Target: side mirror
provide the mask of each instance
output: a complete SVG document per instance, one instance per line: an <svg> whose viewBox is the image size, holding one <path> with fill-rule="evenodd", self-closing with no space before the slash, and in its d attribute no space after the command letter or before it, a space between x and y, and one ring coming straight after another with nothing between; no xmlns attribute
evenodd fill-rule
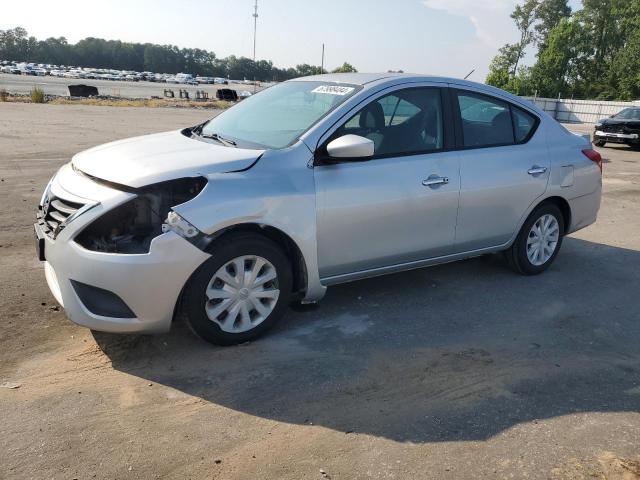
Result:
<svg viewBox="0 0 640 480"><path fill-rule="evenodd" d="M364 158L374 156L375 145L373 141L367 138L356 135L349 134L338 138L330 142L326 147L328 155L333 158Z"/></svg>

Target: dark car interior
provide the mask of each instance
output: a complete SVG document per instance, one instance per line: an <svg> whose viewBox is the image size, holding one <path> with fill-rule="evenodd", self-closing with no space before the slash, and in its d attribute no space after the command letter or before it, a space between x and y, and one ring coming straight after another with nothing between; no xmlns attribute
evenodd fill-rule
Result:
<svg viewBox="0 0 640 480"><path fill-rule="evenodd" d="M443 127L441 101L439 92L434 89L410 89L399 93L386 96L369 104L353 117L334 134L333 139L350 133L368 138L375 143L375 156L439 150L443 148Z"/></svg>

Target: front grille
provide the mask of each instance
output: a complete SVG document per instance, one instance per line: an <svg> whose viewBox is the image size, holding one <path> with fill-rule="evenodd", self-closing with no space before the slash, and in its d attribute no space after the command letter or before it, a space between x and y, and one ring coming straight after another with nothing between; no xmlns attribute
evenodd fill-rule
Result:
<svg viewBox="0 0 640 480"><path fill-rule="evenodd" d="M623 125L605 125L602 127L602 131L609 133L624 133L625 129Z"/></svg>
<svg viewBox="0 0 640 480"><path fill-rule="evenodd" d="M62 199L54 196L49 191L44 198L43 205L39 206L37 217L38 222L41 226L46 234L51 238L55 238L60 231L64 226L65 222L81 208L85 205L84 204Z"/></svg>
<svg viewBox="0 0 640 480"><path fill-rule="evenodd" d="M636 133L640 133L640 129L639 127L622 124L616 125L603 125L601 129L603 132L610 133L631 134Z"/></svg>

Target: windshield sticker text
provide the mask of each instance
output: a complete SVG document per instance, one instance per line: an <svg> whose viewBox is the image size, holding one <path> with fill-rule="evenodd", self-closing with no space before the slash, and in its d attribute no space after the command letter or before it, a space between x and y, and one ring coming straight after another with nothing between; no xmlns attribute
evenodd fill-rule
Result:
<svg viewBox="0 0 640 480"><path fill-rule="evenodd" d="M353 87L337 86L326 85L322 85L315 88L311 93L319 93L335 95L344 96L350 94L354 89Z"/></svg>

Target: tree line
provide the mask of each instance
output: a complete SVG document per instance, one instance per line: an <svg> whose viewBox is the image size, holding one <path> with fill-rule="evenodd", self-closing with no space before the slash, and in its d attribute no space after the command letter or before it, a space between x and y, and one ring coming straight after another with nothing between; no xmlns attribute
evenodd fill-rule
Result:
<svg viewBox="0 0 640 480"><path fill-rule="evenodd" d="M520 95L585 99L616 100L636 100L640 98L640 0L583 0L581 9L573 12L566 0L526 0L516 6L511 16L519 31L519 39L514 43L503 46L491 62L486 83L499 87ZM522 61L530 50L535 49L535 60L532 65L522 65Z"/></svg>
<svg viewBox="0 0 640 480"><path fill-rule="evenodd" d="M23 28L19 27L8 30L0 30L0 59L57 65L84 67L173 74L182 72L205 76L266 81L281 81L293 78L320 73L321 67L302 63L294 68L276 68L271 61L263 60L254 61L248 58L232 55L225 58L218 58L213 52L197 48L180 48L174 45L160 45L148 43L133 43L89 37L72 44L62 37L39 40L31 35ZM346 62L334 72L355 72L356 68Z"/></svg>

